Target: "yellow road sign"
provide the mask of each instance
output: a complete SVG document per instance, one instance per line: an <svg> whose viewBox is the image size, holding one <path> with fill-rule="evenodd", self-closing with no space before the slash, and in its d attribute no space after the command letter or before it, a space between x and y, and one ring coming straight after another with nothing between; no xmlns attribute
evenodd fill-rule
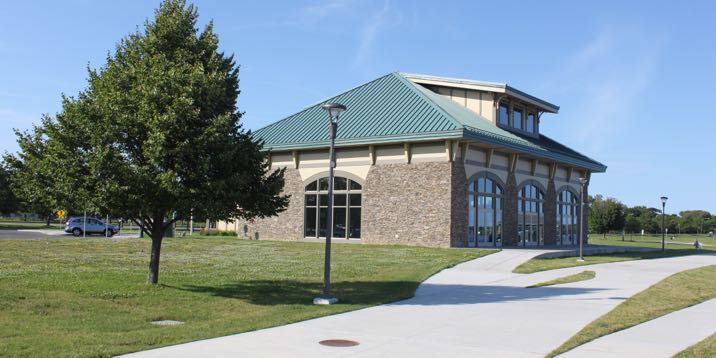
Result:
<svg viewBox="0 0 716 358"><path fill-rule="evenodd" d="M65 214L65 211L63 210L58 210L56 214L57 214L57 217L61 219L64 218Z"/></svg>

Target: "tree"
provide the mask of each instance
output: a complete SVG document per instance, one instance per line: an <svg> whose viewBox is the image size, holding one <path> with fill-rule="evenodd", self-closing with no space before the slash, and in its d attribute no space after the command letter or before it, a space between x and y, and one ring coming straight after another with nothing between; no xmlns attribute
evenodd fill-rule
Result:
<svg viewBox="0 0 716 358"><path fill-rule="evenodd" d="M589 212L589 226L597 233L601 233L605 235L610 230L620 230L624 228L625 220L624 205L614 198L609 198L605 199L600 195L596 195L593 200Z"/></svg>
<svg viewBox="0 0 716 358"><path fill-rule="evenodd" d="M250 132L242 129L235 101L239 93L238 78L239 70L232 55L227 56L218 50L218 41L211 22L200 32L195 28L199 12L182 0L165 0L155 12L155 18L145 23L143 31L130 34L118 43L114 52L108 55L106 65L98 70L89 70L88 87L76 97L63 97L62 109L55 119L45 118L39 131L44 133L41 145L48 148L42 166L53 172L58 181L52 186L62 203L73 200L90 209L134 220L138 224L143 221L145 234L151 238L151 248L148 281L155 285L158 281L161 246L165 230L177 220L188 217L189 213L213 220L250 219L275 215L288 205L288 196L280 195L284 182L284 170L270 171L260 142L253 139Z"/></svg>
<svg viewBox="0 0 716 358"><path fill-rule="evenodd" d="M36 126L31 133L23 133L16 131L20 148L19 156L5 155L4 162L9 174L8 180L10 189L20 202L16 209L20 208L24 211L43 215L46 220L46 225L49 226L56 210L59 208L57 198L53 189L55 179L45 163L45 159L48 150L46 140L46 134L43 128ZM43 121L47 121L47 116L43 116Z"/></svg>
<svg viewBox="0 0 716 358"><path fill-rule="evenodd" d="M0 213L5 214L9 214L18 211L18 200L10 186L10 171L5 162L0 165Z"/></svg>

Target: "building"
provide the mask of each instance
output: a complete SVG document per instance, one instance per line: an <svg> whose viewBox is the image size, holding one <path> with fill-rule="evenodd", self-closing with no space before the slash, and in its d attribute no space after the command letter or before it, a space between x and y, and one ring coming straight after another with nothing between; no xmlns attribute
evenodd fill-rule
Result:
<svg viewBox="0 0 716 358"><path fill-rule="evenodd" d="M467 247L573 245L578 242L580 177L590 179L591 173L606 172L606 166L575 151L540 133L540 118L543 113L558 113L559 107L504 84L400 73L391 73L340 94L254 132L255 136L264 140L272 168L286 168L284 192L291 195L290 207L278 216L247 223L237 222L219 223L219 229L232 230L253 238L275 240L299 240L326 236L328 155L328 115L320 106L327 102L342 103L348 108L340 117L336 142L337 158L334 203L334 237L366 243L418 245L437 247Z"/></svg>

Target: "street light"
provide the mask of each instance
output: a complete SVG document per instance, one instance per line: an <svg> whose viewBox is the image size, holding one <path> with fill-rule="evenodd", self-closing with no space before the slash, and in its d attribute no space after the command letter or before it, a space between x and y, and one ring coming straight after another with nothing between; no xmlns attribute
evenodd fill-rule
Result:
<svg viewBox="0 0 716 358"><path fill-rule="evenodd" d="M328 305L337 303L338 299L332 295L330 287L330 269L331 241L333 233L333 217L332 213L333 201L334 169L336 165L335 156L335 140L337 132L339 115L346 110L346 106L336 103L326 103L321 107L328 112L330 122L329 127L330 146L329 153L328 201L327 208L327 218L326 222L328 226L325 245L324 280L324 286L322 294L318 297L314 298L313 303L321 305Z"/></svg>
<svg viewBox="0 0 716 358"><path fill-rule="evenodd" d="M665 250L665 233L666 235L665 226L665 206L668 199L668 197L664 196L660 197L662 204L662 252L666 251Z"/></svg>
<svg viewBox="0 0 716 358"><path fill-rule="evenodd" d="M579 177L579 181L581 185L580 196L580 225L579 248L579 256L578 261L582 262L584 261L583 252L583 243L584 227L585 229L584 222L584 196L585 186L588 182L588 179L584 177Z"/></svg>

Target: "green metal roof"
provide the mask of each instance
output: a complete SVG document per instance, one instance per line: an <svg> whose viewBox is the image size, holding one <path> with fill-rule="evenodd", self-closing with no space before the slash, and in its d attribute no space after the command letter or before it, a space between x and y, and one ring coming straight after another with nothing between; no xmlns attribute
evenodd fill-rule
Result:
<svg viewBox="0 0 716 358"><path fill-rule="evenodd" d="M271 150L283 150L325 148L329 145L328 137L327 114L321 107L323 103L334 102L346 105L348 109L341 114L336 145L341 146L369 144L380 144L413 141L451 139L469 139L582 167L597 172L605 172L606 166L542 135L538 138L515 134L491 124L488 120L448 99L406 79L402 74L396 72L384 76L311 106L293 115L253 132L254 137L263 140L265 148Z"/></svg>

